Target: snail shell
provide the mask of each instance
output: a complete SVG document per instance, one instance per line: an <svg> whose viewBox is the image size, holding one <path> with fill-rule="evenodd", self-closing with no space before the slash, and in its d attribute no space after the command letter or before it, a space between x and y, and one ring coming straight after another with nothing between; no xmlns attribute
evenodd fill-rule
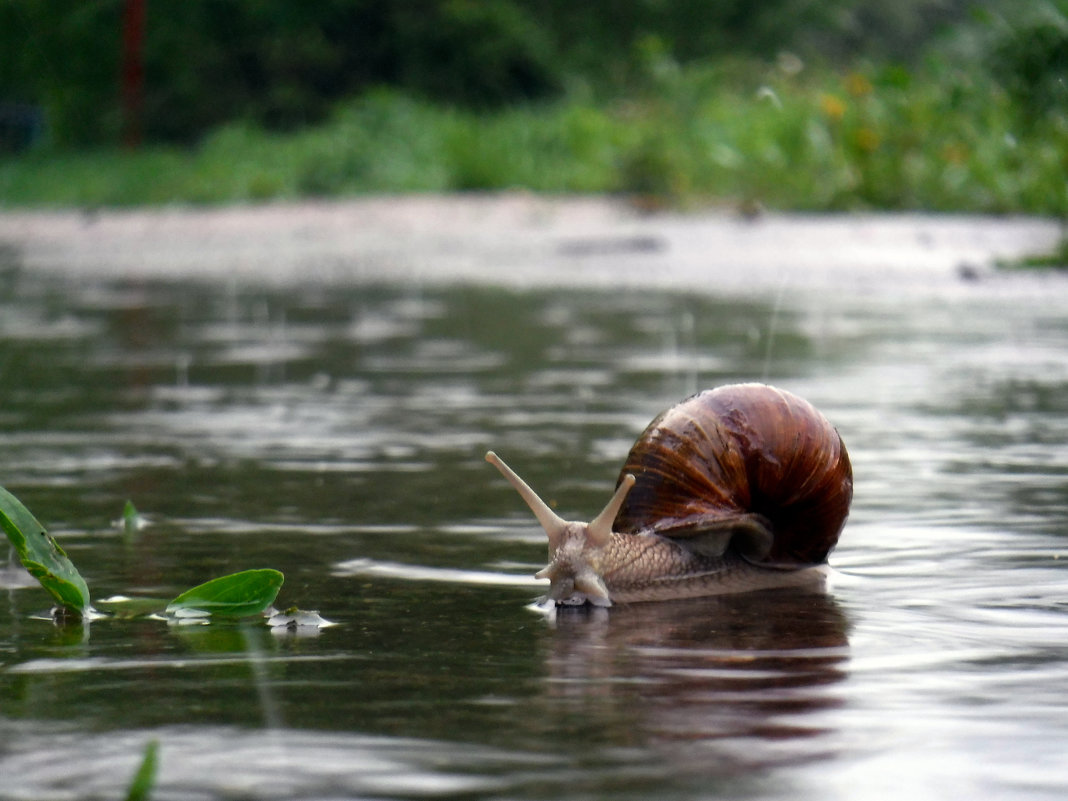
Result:
<svg viewBox="0 0 1068 801"><path fill-rule="evenodd" d="M838 540L850 508L853 482L851 464L838 432L812 404L789 392L761 384L737 384L702 392L665 411L649 425L631 449L619 478L631 473L637 478L614 521L613 530L623 533L652 533L677 539L698 538L692 545L722 552L724 547L734 547L752 562L782 566L822 564Z"/></svg>
<svg viewBox="0 0 1068 801"><path fill-rule="evenodd" d="M548 535L550 564L536 575L550 580L549 597L563 603L655 600L703 596L807 581L812 567L824 564L844 525L852 498L852 472L847 452L836 430L811 404L788 392L765 385L739 383L700 393L667 410L652 422L631 449L610 502L590 523L562 521L495 453L485 455L527 502Z"/></svg>

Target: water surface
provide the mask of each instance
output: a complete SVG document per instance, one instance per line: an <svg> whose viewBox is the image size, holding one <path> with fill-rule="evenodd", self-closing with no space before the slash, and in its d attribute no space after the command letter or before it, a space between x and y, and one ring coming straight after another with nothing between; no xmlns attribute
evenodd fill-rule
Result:
<svg viewBox="0 0 1068 801"><path fill-rule="evenodd" d="M11 253L0 287L0 477L59 538L99 599L116 593L166 597L225 571L270 566L286 573L279 603L317 610L340 625L314 633L273 633L256 621L178 628L157 620L104 620L66 629L35 618L48 599L13 566L0 573L0 798L120 798L147 741L161 743L157 799L510 798L1063 798L1068 790L1068 605L1068 547L1068 286L1059 277L1021 274L903 285L875 281L811 289L798 279L721 293L712 282L698 291L496 286L489 283L310 280L280 286L247 280L119 279L24 268ZM531 575L545 562L544 534L481 455L495 448L567 517L589 517L606 502L629 445L658 411L701 388L747 380L767 380L809 398L839 427L857 474L853 514L832 560L837 573L829 593L794 590L563 613L553 621L528 608L540 592ZM129 498L150 521L132 540L115 523Z"/></svg>

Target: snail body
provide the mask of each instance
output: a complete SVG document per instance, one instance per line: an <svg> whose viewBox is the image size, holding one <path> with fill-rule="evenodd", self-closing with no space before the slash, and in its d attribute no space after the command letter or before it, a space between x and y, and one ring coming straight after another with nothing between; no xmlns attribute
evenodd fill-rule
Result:
<svg viewBox="0 0 1068 801"><path fill-rule="evenodd" d="M827 559L844 526L852 496L852 472L846 448L830 422L808 402L784 390L754 383L724 386L692 396L661 414L648 426L632 448L621 471L613 498L590 523L563 521L492 451L485 456L521 495L548 535L550 563L536 577L550 579L549 598L565 604L628 602L696 597L811 582L823 576Z"/></svg>

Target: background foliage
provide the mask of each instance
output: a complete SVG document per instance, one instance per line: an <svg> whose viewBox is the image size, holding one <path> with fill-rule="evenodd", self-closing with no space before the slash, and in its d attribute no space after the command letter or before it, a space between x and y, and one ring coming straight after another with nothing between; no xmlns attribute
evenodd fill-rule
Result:
<svg viewBox="0 0 1068 801"><path fill-rule="evenodd" d="M582 83L604 91L625 91L642 77L643 62L653 53L666 55L681 65L742 55L773 59L780 50L791 50L806 60L817 56L840 64L856 58L913 60L948 24L965 22L976 4L958 0L900 0L890 3L867 0L588 0L325 0L299 4L288 0L145 0L145 134L152 140L190 142L221 123L240 117L274 129L289 129L324 119L332 103L382 85L401 89L428 100L482 108L559 95L566 86ZM2 0L0 10L0 99L44 106L52 136L62 145L115 142L120 124L119 96L124 0ZM1051 22L1040 29L1040 51L1028 57L1008 38L1002 45L1001 67L1022 90L1034 84L1034 73L1063 58L1064 32Z"/></svg>
<svg viewBox="0 0 1068 801"><path fill-rule="evenodd" d="M1068 166L1068 0L758 0L375 0L197 0L146 0L142 129L146 148L134 158L118 150L123 128L120 85L124 0L0 0L0 148L20 154L0 159L0 202L107 203L244 200L368 191L487 189L521 186L548 191L624 191L674 197L714 196L798 208L924 208L1065 213Z"/></svg>

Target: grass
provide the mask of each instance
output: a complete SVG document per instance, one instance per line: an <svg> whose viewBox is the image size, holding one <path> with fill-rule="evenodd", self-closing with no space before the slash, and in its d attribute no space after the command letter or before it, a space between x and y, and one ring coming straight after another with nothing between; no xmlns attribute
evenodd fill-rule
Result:
<svg viewBox="0 0 1068 801"><path fill-rule="evenodd" d="M1019 259L1011 260L1003 260L998 263L1000 267L1008 269L1050 269L1068 271L1068 226L1064 226L1060 240L1053 250L1049 252L1032 254Z"/></svg>
<svg viewBox="0 0 1068 801"><path fill-rule="evenodd" d="M679 205L722 202L796 210L911 209L1068 216L1068 113L1058 108L1039 115L1025 113L1002 88L979 71L930 64L918 75L893 68L868 68L845 74L805 70L795 74L774 67L724 65L656 70L632 98L601 101L577 91L551 104L518 106L487 114L437 106L389 91L374 92L338 106L327 124L282 136L237 123L215 131L193 149L151 146L138 151L52 152L46 148L0 159L0 208L31 206L116 206L175 203L211 204L389 192L433 192L524 188L545 193L636 193Z"/></svg>

